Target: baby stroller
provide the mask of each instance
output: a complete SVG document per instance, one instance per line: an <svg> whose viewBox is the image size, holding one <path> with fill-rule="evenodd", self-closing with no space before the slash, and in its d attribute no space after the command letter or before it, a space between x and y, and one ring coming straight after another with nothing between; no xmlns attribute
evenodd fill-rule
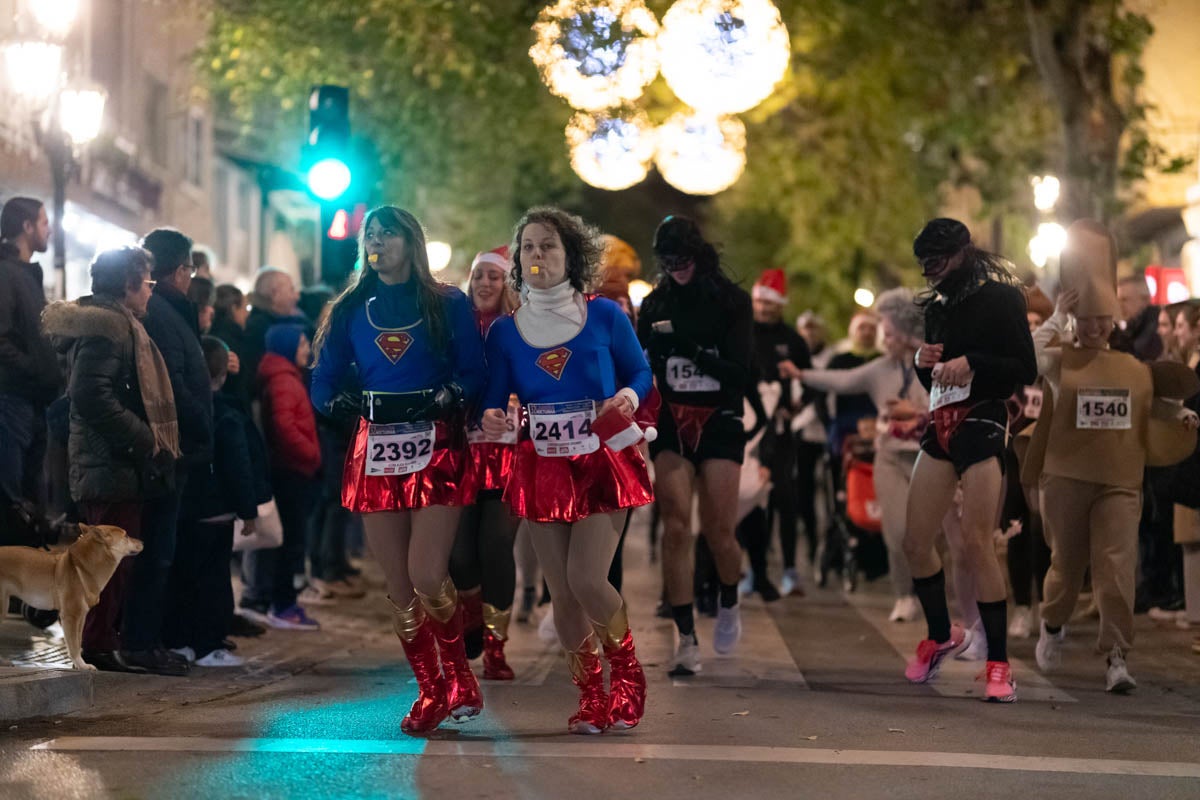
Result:
<svg viewBox="0 0 1200 800"><path fill-rule="evenodd" d="M844 436L825 471L825 493L828 524L820 565L820 586L826 586L831 573L841 574L843 591L853 592L857 589L860 572L865 572L869 580L880 575L872 549L874 545L881 545L881 511L874 491L875 418L869 417L857 420L856 430Z"/></svg>

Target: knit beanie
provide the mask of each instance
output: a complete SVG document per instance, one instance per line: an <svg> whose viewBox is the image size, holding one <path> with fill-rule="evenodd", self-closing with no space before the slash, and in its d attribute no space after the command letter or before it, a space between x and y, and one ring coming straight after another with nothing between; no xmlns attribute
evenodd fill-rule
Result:
<svg viewBox="0 0 1200 800"><path fill-rule="evenodd" d="M265 337L266 351L282 356L291 362L295 360L301 338L304 334L304 330L299 324L286 324L282 323L273 325L267 330Z"/></svg>

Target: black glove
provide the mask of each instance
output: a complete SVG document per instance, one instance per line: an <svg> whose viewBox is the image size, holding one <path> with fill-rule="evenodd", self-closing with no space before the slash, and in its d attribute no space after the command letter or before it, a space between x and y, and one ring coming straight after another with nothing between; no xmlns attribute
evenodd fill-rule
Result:
<svg viewBox="0 0 1200 800"><path fill-rule="evenodd" d="M657 352L663 355L679 355L694 361L701 349L694 341L674 331L666 332L654 330L651 345Z"/></svg>
<svg viewBox="0 0 1200 800"><path fill-rule="evenodd" d="M176 457L168 451L159 449L147 461L143 469L143 492L146 498L155 498L168 495L175 491L176 485Z"/></svg>
<svg viewBox="0 0 1200 800"><path fill-rule="evenodd" d="M441 411L456 409L462 405L465 396L462 387L455 383L451 382L442 386L435 395L434 400L434 406Z"/></svg>
<svg viewBox="0 0 1200 800"><path fill-rule="evenodd" d="M328 404L326 411L327 416L339 424L346 425L356 422L361 415L363 403L361 393L344 391L337 394Z"/></svg>

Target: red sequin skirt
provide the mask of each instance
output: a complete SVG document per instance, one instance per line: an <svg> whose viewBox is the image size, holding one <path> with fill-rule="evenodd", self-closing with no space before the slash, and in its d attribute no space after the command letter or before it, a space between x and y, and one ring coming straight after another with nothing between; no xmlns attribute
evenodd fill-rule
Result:
<svg viewBox="0 0 1200 800"><path fill-rule="evenodd" d="M532 440L524 439L516 445L511 475L503 496L515 516L537 522L573 523L592 515L641 506L653 502L654 494L647 467L639 448L632 446L615 452L603 446L591 454L566 457L545 457L537 455Z"/></svg>
<svg viewBox="0 0 1200 800"><path fill-rule="evenodd" d="M475 502L475 489L469 473L471 462L462 426L439 421L435 422L435 438L432 459L424 469L407 475L389 476L366 476L365 471L368 449L368 421L361 418L352 447L347 454L342 481L342 505L352 512L361 513L414 510L434 506L465 506Z"/></svg>
<svg viewBox="0 0 1200 800"><path fill-rule="evenodd" d="M515 457L516 445L491 442L485 442L470 445L470 456L471 460L469 481L473 489L478 492L493 490L502 490L506 487Z"/></svg>

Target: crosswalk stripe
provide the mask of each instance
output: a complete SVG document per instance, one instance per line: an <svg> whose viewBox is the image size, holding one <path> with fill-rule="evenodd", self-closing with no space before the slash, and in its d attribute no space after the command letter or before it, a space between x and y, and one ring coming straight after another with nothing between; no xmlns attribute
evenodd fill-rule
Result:
<svg viewBox="0 0 1200 800"><path fill-rule="evenodd" d="M925 631L925 622L897 624L887 621L887 610L883 604L890 603L890 597L853 593L846 595L848 601L866 621L870 623L905 661L911 657ZM974 679L983 667L982 663L947 659L942 662L938 677L926 685L945 697L981 697L984 685ZM1010 657L1014 677L1017 683L1019 701L1074 703L1078 700L1056 686L1031 665ZM902 674L897 669L897 680L903 680Z"/></svg>
<svg viewBox="0 0 1200 800"><path fill-rule="evenodd" d="M296 739L189 737L63 737L34 745L33 750L67 752L194 752L317 753L383 755L420 755L433 757L642 759L648 761L702 761L853 766L944 768L1144 777L1200 778L1200 763L1050 757L953 752L895 751L757 746L640 744L604 741L573 743L521 743L509 741L458 742L415 739L376 740L364 739Z"/></svg>

